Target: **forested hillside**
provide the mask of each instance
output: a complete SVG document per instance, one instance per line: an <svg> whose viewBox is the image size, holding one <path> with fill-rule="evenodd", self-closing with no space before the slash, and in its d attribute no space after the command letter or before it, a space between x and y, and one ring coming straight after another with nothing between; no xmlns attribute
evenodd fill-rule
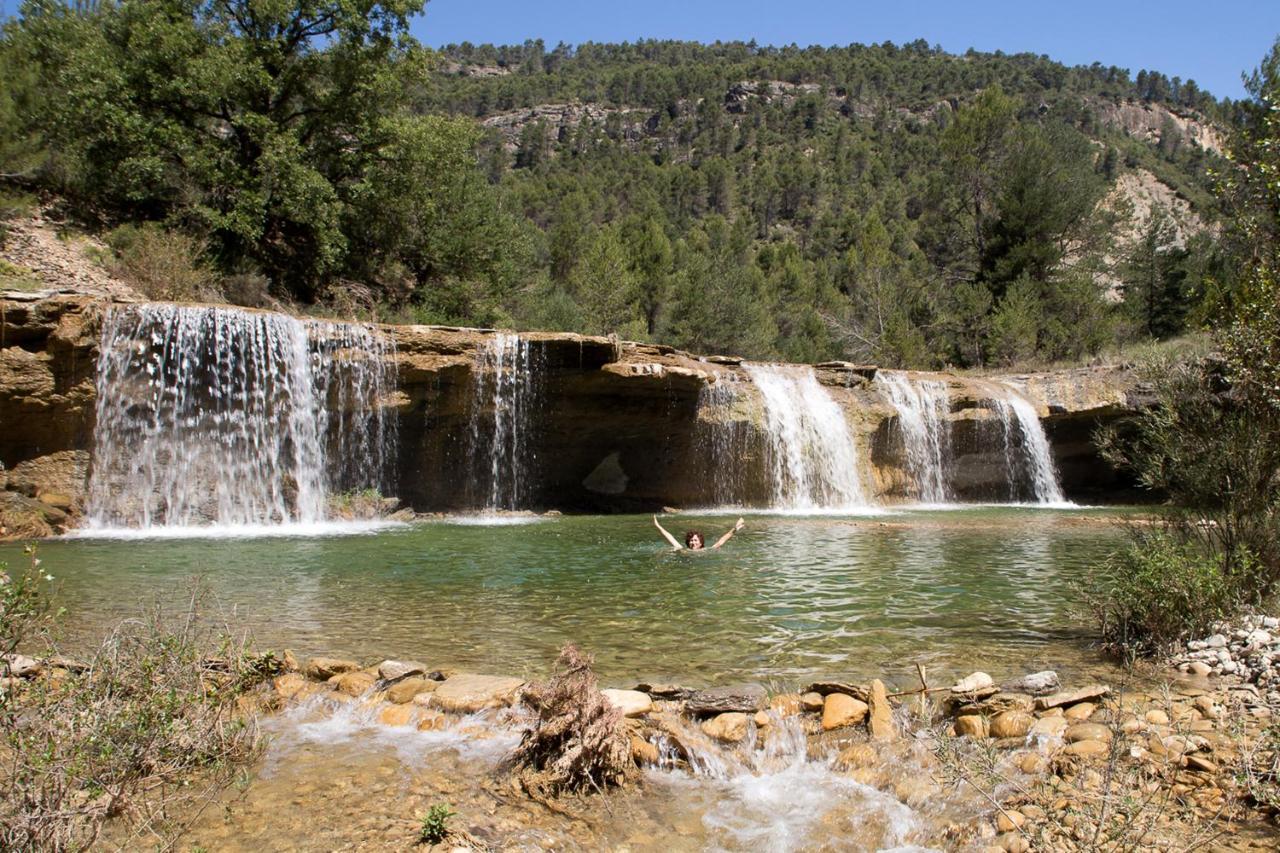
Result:
<svg viewBox="0 0 1280 853"><path fill-rule="evenodd" d="M1227 162L1220 155L1243 105L1216 101L1191 81L1097 65L1071 68L1038 56L942 52L923 43L807 49L661 42L570 47L461 45L430 52L408 37L407 22L422 2L289 4L145 2L85 3L27 2L0 40L0 169L11 214L39 199L105 235L113 255L102 262L163 296L261 303L269 299L394 319L586 331L756 357L808 361L840 358L898 366L999 365L1085 357L1112 343L1175 336L1229 304L1235 287L1229 246L1220 246L1213 187Z"/></svg>

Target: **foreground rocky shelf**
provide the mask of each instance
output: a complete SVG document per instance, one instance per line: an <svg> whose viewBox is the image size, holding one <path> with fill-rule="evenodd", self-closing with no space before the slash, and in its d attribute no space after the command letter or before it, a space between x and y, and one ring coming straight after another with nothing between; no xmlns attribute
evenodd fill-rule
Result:
<svg viewBox="0 0 1280 853"><path fill-rule="evenodd" d="M694 690L671 684L643 684L601 692L625 718L635 765L704 777L749 755L798 748L800 757L915 808L952 792L979 792L982 806L929 842L942 848L998 851L1111 849L1134 846L1244 850L1274 849L1277 784L1276 708L1253 685L1173 683L1156 689L1116 689L1103 683L1063 688L1052 671L998 685L977 671L946 688L913 687L895 692L877 679L865 684L822 680L790 693L771 693L757 683ZM528 685L520 678L432 669L416 662L386 660L369 667L347 659L314 658L300 664L285 655L290 671L275 679L262 707L278 710L310 704L329 709L357 708L388 730L453 731L465 738L490 738L495 730L528 725L521 698ZM573 808L591 808L589 797Z"/></svg>

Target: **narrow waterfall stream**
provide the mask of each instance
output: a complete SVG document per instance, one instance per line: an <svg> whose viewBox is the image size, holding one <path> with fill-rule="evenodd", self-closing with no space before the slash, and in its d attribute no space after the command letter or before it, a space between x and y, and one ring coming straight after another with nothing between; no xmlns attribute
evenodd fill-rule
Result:
<svg viewBox="0 0 1280 853"><path fill-rule="evenodd" d="M763 364L743 365L763 397L764 418L773 484L772 508L792 510L837 510L866 509L868 502L860 474L860 457L852 430L839 406L821 385L812 367Z"/></svg>
<svg viewBox="0 0 1280 853"><path fill-rule="evenodd" d="M530 439L539 399L538 387L540 366L529 342L516 333L496 333L477 354L473 385L472 410L470 424L470 444L474 473L473 487L486 512L528 509L531 494L530 474L536 469L536 452Z"/></svg>
<svg viewBox="0 0 1280 853"><path fill-rule="evenodd" d="M1066 499L1061 487L1048 440L1034 406L1017 389L1003 383L996 386L1004 392L992 400L1002 421L1007 473L1011 500L1018 500L1020 493L1020 481L1024 481L1030 486L1030 494L1034 502L1040 504L1067 504Z"/></svg>
<svg viewBox="0 0 1280 853"><path fill-rule="evenodd" d="M874 379L898 414L897 426L903 442L908 470L916 483L918 500L925 503L947 503L950 499L947 471L950 437L946 416L949 410L949 396L946 382L935 379L914 379L902 372L879 371Z"/></svg>
<svg viewBox="0 0 1280 853"><path fill-rule="evenodd" d="M113 308L105 315L98 365L93 467L86 514L89 528L171 528L316 523L328 517L328 497L338 490L385 489L395 447L394 418L384 413L382 401L394 388L390 357L394 344L365 326L300 320L282 315L221 308L147 304Z"/></svg>

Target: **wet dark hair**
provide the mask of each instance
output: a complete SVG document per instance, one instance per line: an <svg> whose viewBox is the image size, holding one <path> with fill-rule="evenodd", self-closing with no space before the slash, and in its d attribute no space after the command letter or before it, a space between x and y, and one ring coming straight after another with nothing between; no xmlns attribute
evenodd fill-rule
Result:
<svg viewBox="0 0 1280 853"><path fill-rule="evenodd" d="M705 547L706 540L701 531L694 530L690 530L685 533L684 538L686 547L691 547L691 542L694 536L699 538Z"/></svg>

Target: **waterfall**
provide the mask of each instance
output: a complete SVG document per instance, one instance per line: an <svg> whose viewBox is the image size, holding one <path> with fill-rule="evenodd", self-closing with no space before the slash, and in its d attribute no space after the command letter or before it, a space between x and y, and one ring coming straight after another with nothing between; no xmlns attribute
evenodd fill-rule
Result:
<svg viewBox="0 0 1280 853"><path fill-rule="evenodd" d="M1035 503L1044 504L1061 504L1067 502L1060 485L1047 438L1034 406L1014 388L1001 384L1002 395L993 399L997 412L1002 420L1006 467L1011 499L1017 500L1019 496L1019 473L1025 471Z"/></svg>
<svg viewBox="0 0 1280 853"><path fill-rule="evenodd" d="M90 527L172 528L192 526L274 525L323 521L332 491L386 487L395 445L394 418L384 413L382 401L394 389L391 365L394 344L368 327L221 308L157 304L112 308L105 314L97 371L96 423L87 515Z"/></svg>
<svg viewBox="0 0 1280 853"><path fill-rule="evenodd" d="M907 466L917 485L919 501L930 503L945 503L950 499L946 469L950 438L946 416L949 411L948 387L944 381L933 379L911 379L906 373L877 372L876 380L897 412L897 423L906 455Z"/></svg>
<svg viewBox="0 0 1280 853"><path fill-rule="evenodd" d="M718 376L715 381L704 383L700 389L697 401L698 424L695 442L703 471L704 480L710 484L708 506L727 506L741 503L742 462L747 453L748 432L746 423L735 415L734 410L742 401L732 374L725 373Z"/></svg>
<svg viewBox="0 0 1280 853"><path fill-rule="evenodd" d="M772 472L773 507L787 509L863 509L867 503L860 479L857 451L851 429L838 405L819 383L812 367L751 364L743 365L763 397L766 436Z"/></svg>
<svg viewBox="0 0 1280 853"><path fill-rule="evenodd" d="M527 509L530 497L530 472L537 459L530 439L540 397L538 386L541 365L528 341L513 333L496 333L477 354L473 385L473 397L470 424L470 445L473 464L476 468L473 484L487 511Z"/></svg>

